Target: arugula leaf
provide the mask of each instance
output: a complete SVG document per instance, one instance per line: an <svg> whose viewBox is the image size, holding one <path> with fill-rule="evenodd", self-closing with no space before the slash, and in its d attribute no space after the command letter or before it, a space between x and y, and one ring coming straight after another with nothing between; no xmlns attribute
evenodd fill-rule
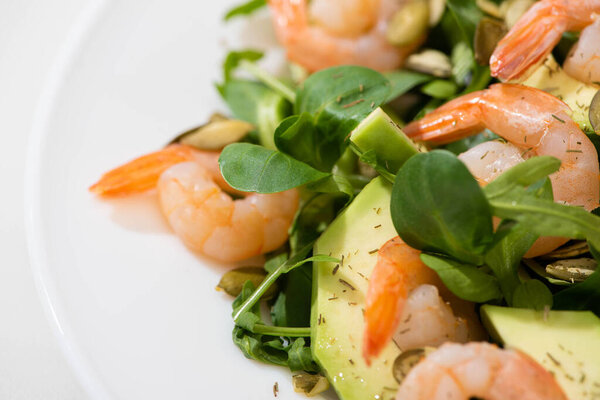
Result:
<svg viewBox="0 0 600 400"><path fill-rule="evenodd" d="M224 178L233 188L247 192L270 193L280 192L328 177L329 175L280 152L267 149L261 146L248 143L234 143L225 147L220 156L219 161L220 170Z"/></svg>
<svg viewBox="0 0 600 400"><path fill-rule="evenodd" d="M430 254L422 253L420 257L425 264L436 272L445 285L457 296L465 300L482 303L488 301L501 298L502 296L497 279L474 266L461 264L451 259Z"/></svg>
<svg viewBox="0 0 600 400"><path fill-rule="evenodd" d="M318 372L320 369L312 357L312 353L310 345L304 338L297 338L291 345L290 349L288 351L288 365L291 371L297 371L302 370L310 372Z"/></svg>
<svg viewBox="0 0 600 400"><path fill-rule="evenodd" d="M462 162L451 153L443 150L436 150L431 152L418 154L410 158L398 172L393 186L391 202L391 215L396 230L402 239L412 247L433 252L442 252L466 263L478 265L483 261L483 254L493 239L492 217L490 208L481 188Z"/></svg>
<svg viewBox="0 0 600 400"><path fill-rule="evenodd" d="M299 267L306 263L315 261L332 262L339 262L339 260L332 257L321 255L316 255L308 258L304 258L311 252L313 243L309 243L305 247L301 249L293 256L283 263L267 276L259 286L239 307L235 308L233 318L235 323L244 318L245 313L251 312L267 289L283 274L288 273L294 269Z"/></svg>
<svg viewBox="0 0 600 400"><path fill-rule="evenodd" d="M261 8L266 6L266 0L251 0L239 5L229 10L224 17L225 22L226 21L238 16L248 15L256 11Z"/></svg>
<svg viewBox="0 0 600 400"><path fill-rule="evenodd" d="M429 75L407 70L396 70L384 74L385 78L390 82L391 90L387 100L390 101L404 94L419 85L430 81L434 78L430 75Z"/></svg>
<svg viewBox="0 0 600 400"><path fill-rule="evenodd" d="M224 82L231 80L233 71L237 68L242 60L257 61L263 57L263 53L261 51L250 49L239 51L233 51L229 52L223 64Z"/></svg>
<svg viewBox="0 0 600 400"><path fill-rule="evenodd" d="M252 359L266 363L289 367L293 371L302 369L317 372L319 368L312 358L309 342L302 337L294 339L288 338L284 340L281 336L302 329L294 328L281 328L255 324L254 328L256 332L252 332L238 325L234 327L232 334L233 341L248 359ZM247 281L242 291L233 304L234 310L238 309L252 295L254 288L251 282ZM260 320L260 310L257 303L248 314L252 314L256 319ZM310 334L310 329L303 334Z"/></svg>
<svg viewBox="0 0 600 400"><path fill-rule="evenodd" d="M294 90L281 80L272 75L252 62L248 59L244 59L240 61L240 66L247 71L252 74L263 83L272 90L288 100L294 104L296 96Z"/></svg>
<svg viewBox="0 0 600 400"><path fill-rule="evenodd" d="M539 236L531 232L527 225L522 224L511 225L507 234L494 245L485 255L485 262L491 269L498 280L504 297L509 305L513 305L513 293L521 284L518 274L518 270L522 258ZM497 230L501 231L508 225L504 222Z"/></svg>
<svg viewBox="0 0 600 400"><path fill-rule="evenodd" d="M275 144L279 150L322 171L330 171L340 156L340 142L339 137L332 136L330 131L320 131L314 124L313 116L305 112L299 115L292 116L284 120L275 131Z"/></svg>
<svg viewBox="0 0 600 400"><path fill-rule="evenodd" d="M289 272L285 277L285 283L274 304L271 311L272 320L274 325L278 326L297 327L310 326L311 301L312 285L312 264L306 264Z"/></svg>
<svg viewBox="0 0 600 400"><path fill-rule="evenodd" d="M517 286L512 297L512 306L518 308L529 308L537 310L543 310L547 307L552 308L553 300L552 294L548 288L548 287L538 280L534 279L529 279Z"/></svg>
<svg viewBox="0 0 600 400"><path fill-rule="evenodd" d="M355 66L341 66L326 69L316 72L307 78L297 93L295 108L295 114L309 113L313 116L315 126L323 132L328 132L329 136L337 138L340 146L340 155L343 148L343 144L347 135L369 114L388 99L390 92L390 83L382 74L367 68Z"/></svg>

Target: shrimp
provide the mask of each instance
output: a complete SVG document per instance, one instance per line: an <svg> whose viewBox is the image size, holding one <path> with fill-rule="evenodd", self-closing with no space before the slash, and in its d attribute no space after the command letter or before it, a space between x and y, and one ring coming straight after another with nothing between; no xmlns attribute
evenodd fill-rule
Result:
<svg viewBox="0 0 600 400"><path fill-rule="evenodd" d="M98 194L109 196L133 194L157 187L161 209L175 233L191 249L214 259L224 262L239 261L277 249L287 240L288 231L298 207L299 195L295 189L273 194L254 194L236 191L227 184L220 173L218 165L219 152L201 152L187 146L175 145L139 158L104 175L90 190ZM226 192L243 197L234 200Z"/></svg>
<svg viewBox="0 0 600 400"><path fill-rule="evenodd" d="M404 243L399 237L395 237L379 249L377 262L370 278L364 315L365 325L363 340L363 357L368 364L371 358L378 355L394 335L399 346L405 350L426 345L438 344L447 340L465 341L481 334L480 326L471 303L458 299L447 290L435 272L426 266L419 257L420 252ZM452 308L448 307L440 298L438 290L452 303ZM455 317L452 310L461 312L461 317Z"/></svg>
<svg viewBox="0 0 600 400"><path fill-rule="evenodd" d="M402 383L396 396L396 400L467 400L471 398L479 398L490 400L569 400L551 373L527 355L517 350L504 350L485 342L473 342L466 344L447 343L428 355L413 368Z"/></svg>
<svg viewBox="0 0 600 400"><path fill-rule="evenodd" d="M417 41L414 45L403 47L394 46L387 41L386 34L388 21L397 10L402 7L404 0L313 0L308 7L308 0L267 0L272 11L276 35L288 52L288 58L311 71L315 71L329 67L346 64L359 65L382 71L395 69L403 64L404 60L421 42Z"/></svg>
<svg viewBox="0 0 600 400"><path fill-rule="evenodd" d="M412 122L404 128L404 132L412 139L437 143L447 143L479 132L488 128L508 141L512 146L505 146L501 152L496 145L495 153L481 154L479 162L474 155L477 150L472 149L473 153L464 155L463 159L480 183L486 184L502 171L528 157L539 155L548 155L556 157L562 162L560 170L550 176L555 201L582 207L589 211L599 206L600 189L598 155L591 141L568 115L569 109L562 101L540 90L525 86L508 84L495 84L488 89L468 94L453 100L417 121ZM534 257L551 251L567 240L540 238L525 256ZM520 159L516 154L520 150Z"/></svg>
<svg viewBox="0 0 600 400"><path fill-rule="evenodd" d="M519 20L499 43L490 59L491 75L507 81L520 78L528 71L532 70L532 66L538 65L553 49L566 31L579 31L583 30L580 43L576 45L565 64L565 69L567 73L585 83L599 82L600 78L600 54L597 43L600 38L600 27L596 21L600 12L600 0L541 0L532 6Z"/></svg>

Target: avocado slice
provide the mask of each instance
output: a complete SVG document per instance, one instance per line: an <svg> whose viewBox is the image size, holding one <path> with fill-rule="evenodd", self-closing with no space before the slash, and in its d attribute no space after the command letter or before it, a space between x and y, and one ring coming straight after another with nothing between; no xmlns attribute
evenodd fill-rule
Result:
<svg viewBox="0 0 600 400"><path fill-rule="evenodd" d="M558 382L570 399L584 400L600 398L600 319L588 311L551 311L547 312L485 305L480 308L484 324L493 338L507 347L518 349L529 355L554 374Z"/></svg>
<svg viewBox="0 0 600 400"><path fill-rule="evenodd" d="M572 119L586 132L594 132L589 119L589 108L593 98L599 88L581 82L567 75L564 71L557 63L554 58L550 55L539 68L522 83L522 84L543 90L557 97L565 102L572 110Z"/></svg>
<svg viewBox="0 0 600 400"><path fill-rule="evenodd" d="M375 152L378 161L388 169L391 173L396 173L407 159L419 152L416 146L412 140L406 136L400 128L381 108L377 108L362 121L352 132L349 139L364 153L371 150Z"/></svg>
<svg viewBox="0 0 600 400"><path fill-rule="evenodd" d="M400 352L396 345L391 341L379 357L368 368L362 356L363 312L369 277L377 259L377 250L386 242L397 235L392 223L390 212L391 185L381 178L374 178L327 229L314 245L314 254L326 254L341 259L342 263L314 262L312 308L312 349L314 357L326 374L342 400L394 399L398 385L392 374L393 362Z"/></svg>

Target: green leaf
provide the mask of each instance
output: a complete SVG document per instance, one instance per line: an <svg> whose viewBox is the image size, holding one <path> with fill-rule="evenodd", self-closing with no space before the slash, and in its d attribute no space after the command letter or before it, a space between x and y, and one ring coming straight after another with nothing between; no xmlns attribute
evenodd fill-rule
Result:
<svg viewBox="0 0 600 400"><path fill-rule="evenodd" d="M243 314L254 309L262 296L275 281L283 274L285 274L309 262L317 261L330 262L339 262L339 260L330 256L318 255L307 258L306 257L312 250L312 243L309 243L290 258L275 269L266 277L255 291L249 296L245 300L242 304L234 308L233 318L236 325L240 318L243 318Z"/></svg>
<svg viewBox="0 0 600 400"><path fill-rule="evenodd" d="M222 175L229 184L236 189L247 192L272 193L283 191L325 178L329 175L280 152L267 149L261 146L247 143L235 143L227 146L222 152L219 159L219 164Z"/></svg>
<svg viewBox="0 0 600 400"><path fill-rule="evenodd" d="M475 33L476 27L483 15L481 11L477 6L475 1L469 0L447 0L447 8L448 12L459 32L462 40L473 49L473 40Z"/></svg>
<svg viewBox="0 0 600 400"><path fill-rule="evenodd" d="M331 131L321 131L315 126L313 118L311 114L305 112L299 115L292 116L284 120L275 131L275 143L278 149L283 152L290 155L298 160L306 163L319 170L329 172L340 156L340 143L339 138L331 135Z"/></svg>
<svg viewBox="0 0 600 400"><path fill-rule="evenodd" d="M326 69L316 72L307 78L297 93L295 108L295 114L310 113L313 117L315 126L322 132L327 132L328 136L337 138L339 146L339 156L344 149L345 138L358 124L376 108L388 99L390 92L390 83L382 74L367 68L355 66L341 66Z"/></svg>
<svg viewBox="0 0 600 400"><path fill-rule="evenodd" d="M586 239L596 248L600 247L600 218L578 207L564 205L545 199L538 198L530 194L524 188L516 187L501 196L488 198L494 214L500 217L525 223L530 228L531 232L539 235L567 237L574 239Z"/></svg>
<svg viewBox="0 0 600 400"><path fill-rule="evenodd" d="M297 327L310 326L311 301L312 285L312 265L306 264L289 272L285 277L285 282L282 290L276 300L271 311L272 320L274 325L278 326Z"/></svg>
<svg viewBox="0 0 600 400"><path fill-rule="evenodd" d="M389 81L391 85L391 90L388 99L390 101L404 94L417 86L430 81L434 78L430 75L429 75L407 70L397 70L383 74Z"/></svg>
<svg viewBox="0 0 600 400"><path fill-rule="evenodd" d="M464 42L459 42L453 49L451 54L452 70L452 74L456 83L462 85L466 82L473 67L473 61L474 57L473 50Z"/></svg>
<svg viewBox="0 0 600 400"><path fill-rule="evenodd" d="M233 51L229 52L223 64L224 81L227 82L232 78L232 73L239 65L242 60L248 60L255 61L260 59L263 57L263 53L256 50L249 49L247 50L237 51Z"/></svg>
<svg viewBox="0 0 600 400"><path fill-rule="evenodd" d="M446 99L456 94L458 88L456 84L451 81L438 79L430 82L423 86L421 90L423 93L435 98L440 99Z"/></svg>
<svg viewBox="0 0 600 400"><path fill-rule="evenodd" d="M512 305L512 301L513 294L516 289L521 283L517 273L521 260L525 254L531 247L538 237L538 235L532 233L526 224L518 224L507 227L505 222L497 230L502 231L504 227L509 228L508 233L493 246L485 255L485 262L491 268L499 283L503 294L509 305Z"/></svg>
<svg viewBox="0 0 600 400"><path fill-rule="evenodd" d="M548 288L548 287L538 280L530 279L517 286L512 297L512 306L518 308L529 308L537 310L544 310L546 307L551 308L553 303L553 299L552 294Z"/></svg>
<svg viewBox="0 0 600 400"><path fill-rule="evenodd" d="M314 241L324 232L326 228L333 220L337 214L337 212L345 202L340 195L324 193L320 193L315 195L306 201L298 212L290 229L290 236L289 241L292 252L294 252L310 243Z"/></svg>
<svg viewBox="0 0 600 400"><path fill-rule="evenodd" d="M396 230L402 239L412 247L427 251L444 253L464 262L477 265L482 262L482 256L493 238L492 215L487 201L477 182L469 172L464 164L448 151L436 150L431 152L418 154L410 158L398 172L393 186L391 202L391 215Z"/></svg>
<svg viewBox="0 0 600 400"><path fill-rule="evenodd" d="M266 0L251 0L239 5L229 10L224 17L225 22L226 21L238 16L248 15L256 11L261 8L266 6Z"/></svg>
<svg viewBox="0 0 600 400"><path fill-rule="evenodd" d="M539 156L527 160L509 169L487 185L484 190L485 194L489 198L501 197L515 188L522 187L527 187L545 178L559 169L561 164L560 160L554 157L548 156Z"/></svg>
<svg viewBox="0 0 600 400"><path fill-rule="evenodd" d="M481 303L496 299L500 299L502 296L499 285L496 278L483 272L479 269L473 266L461 264L451 259L430 254L422 253L420 257L425 264L436 272L445 285L450 290L457 296L466 300Z"/></svg>
<svg viewBox="0 0 600 400"><path fill-rule="evenodd" d="M319 181L309 183L306 187L309 190L320 193L341 194L346 195L349 202L354 196L354 189L352 185L348 180L348 179L340 175L333 175L333 174Z"/></svg>
<svg viewBox="0 0 600 400"><path fill-rule="evenodd" d="M310 346L304 338L297 338L292 344L288 352L288 365L291 371L297 371L302 370L310 372L317 372L320 370L313 358L311 348Z"/></svg>

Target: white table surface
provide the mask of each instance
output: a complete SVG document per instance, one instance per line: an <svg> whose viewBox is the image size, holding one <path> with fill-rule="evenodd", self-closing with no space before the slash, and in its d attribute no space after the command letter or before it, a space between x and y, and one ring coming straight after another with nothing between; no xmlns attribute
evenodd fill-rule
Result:
<svg viewBox="0 0 600 400"><path fill-rule="evenodd" d="M70 28L90 1L86 0L1 0L0 8L0 136L3 140L0 149L0 179L2 183L0 211L0 399L87 400L87 396L63 357L45 314L42 309L29 266L24 229L23 196L23 180L27 142L36 105L51 66L69 33Z"/></svg>

